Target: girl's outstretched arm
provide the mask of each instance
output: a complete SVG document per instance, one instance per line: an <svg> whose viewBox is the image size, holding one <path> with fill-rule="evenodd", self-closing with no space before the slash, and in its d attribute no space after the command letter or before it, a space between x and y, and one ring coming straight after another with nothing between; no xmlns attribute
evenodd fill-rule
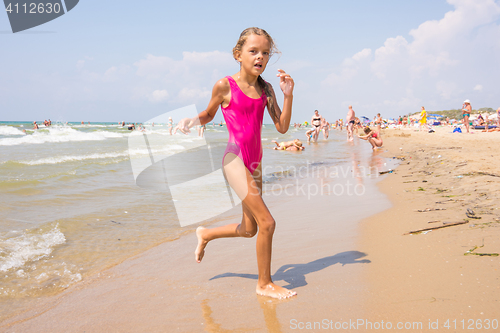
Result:
<svg viewBox="0 0 500 333"><path fill-rule="evenodd" d="M280 79L280 87L284 95L283 110L280 110L276 98L274 91L271 85L272 97L274 100L274 104L277 112L275 113L279 115L279 120L275 120L275 124L276 128L279 132L283 134L287 132L290 124L292 109L293 96L294 82L290 75L285 72L284 70L278 69L279 73L277 75Z"/></svg>
<svg viewBox="0 0 500 333"><path fill-rule="evenodd" d="M212 96L206 109L198 114L198 116L193 118L185 118L179 121L177 125L174 130L174 135L178 129L185 134L190 133L190 128L197 125L204 125L212 121L216 114L220 105L224 103L228 104L230 97L230 87L229 82L225 77L216 83L213 88L212 92Z"/></svg>

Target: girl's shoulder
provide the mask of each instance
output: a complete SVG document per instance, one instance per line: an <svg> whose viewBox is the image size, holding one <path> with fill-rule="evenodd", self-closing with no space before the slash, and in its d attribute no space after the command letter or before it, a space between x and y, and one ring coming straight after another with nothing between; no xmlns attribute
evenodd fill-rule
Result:
<svg viewBox="0 0 500 333"><path fill-rule="evenodd" d="M214 91L217 92L224 94L230 91L230 83L228 77L224 77L224 78L219 79L215 84L213 88Z"/></svg>

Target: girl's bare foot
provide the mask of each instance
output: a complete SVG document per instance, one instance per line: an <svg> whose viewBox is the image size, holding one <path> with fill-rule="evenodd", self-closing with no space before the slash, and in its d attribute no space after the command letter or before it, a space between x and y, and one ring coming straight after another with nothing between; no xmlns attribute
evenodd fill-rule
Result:
<svg viewBox="0 0 500 333"><path fill-rule="evenodd" d="M263 287L257 286L256 289L256 293L259 295L274 298L280 299L289 298L298 294L294 291L289 290L285 288L278 286L271 282Z"/></svg>
<svg viewBox="0 0 500 333"><path fill-rule="evenodd" d="M208 242L204 240L202 234L205 228L201 226L196 229L196 234L198 241L197 247L195 251L195 258L198 263L200 263L204 255L204 250Z"/></svg>

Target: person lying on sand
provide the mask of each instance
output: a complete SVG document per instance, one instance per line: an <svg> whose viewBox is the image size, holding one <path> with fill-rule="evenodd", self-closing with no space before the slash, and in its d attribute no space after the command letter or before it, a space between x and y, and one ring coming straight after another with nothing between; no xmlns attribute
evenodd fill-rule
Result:
<svg viewBox="0 0 500 333"><path fill-rule="evenodd" d="M482 130L482 132L496 132L500 131L500 128L496 127L498 128L493 128Z"/></svg>
<svg viewBox="0 0 500 333"><path fill-rule="evenodd" d="M275 150L281 150L298 151L303 150L306 148L302 146L302 142L298 139L296 139L292 141L282 142L278 143L277 141L273 140L272 142L276 144L278 146L273 148Z"/></svg>
<svg viewBox="0 0 500 333"><path fill-rule="evenodd" d="M367 125L364 129L365 136L357 136L361 139L366 140L370 142L372 146L372 149L375 150L378 148L382 147L383 143L383 141L381 138L379 133L371 130Z"/></svg>

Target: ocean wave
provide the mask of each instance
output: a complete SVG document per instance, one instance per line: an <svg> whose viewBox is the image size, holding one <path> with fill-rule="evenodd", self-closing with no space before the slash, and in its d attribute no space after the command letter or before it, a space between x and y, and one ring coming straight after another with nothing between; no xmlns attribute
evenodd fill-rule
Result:
<svg viewBox="0 0 500 333"><path fill-rule="evenodd" d="M24 144L32 144L55 143L79 141L100 141L112 138L120 138L125 136L119 133L104 131L82 132L69 127L52 127L47 129L35 131L32 135L27 135L17 138L8 138L0 139L0 146L10 146Z"/></svg>
<svg viewBox="0 0 500 333"><path fill-rule="evenodd" d="M80 155L70 155L66 156L50 157L36 160L32 161L19 161L19 163L27 165L35 165L52 164L56 164L77 161L113 158L127 157L130 155L127 153L94 153L96 154Z"/></svg>
<svg viewBox="0 0 500 333"><path fill-rule="evenodd" d="M26 135L25 133L18 129L14 127L10 126L0 126L0 135L6 135L4 136L11 135Z"/></svg>
<svg viewBox="0 0 500 333"><path fill-rule="evenodd" d="M58 225L55 225L52 229L46 232L39 233L27 231L18 236L5 239L0 239L0 272L6 272L12 269L22 267L30 262L38 261L40 259L49 255L55 246L65 243L66 240L64 234L58 229Z"/></svg>
<svg viewBox="0 0 500 333"><path fill-rule="evenodd" d="M128 158L131 156L136 156L149 155L149 150L145 149L130 149L124 152L108 153L98 153L83 155L77 155L55 156L36 160L22 161L17 161L17 163L28 165L37 165L56 164L79 161L92 160L103 159ZM186 149L182 146L178 145L170 145L166 147L161 149L151 149L151 153L156 154L161 153L159 154L168 153L174 151Z"/></svg>

